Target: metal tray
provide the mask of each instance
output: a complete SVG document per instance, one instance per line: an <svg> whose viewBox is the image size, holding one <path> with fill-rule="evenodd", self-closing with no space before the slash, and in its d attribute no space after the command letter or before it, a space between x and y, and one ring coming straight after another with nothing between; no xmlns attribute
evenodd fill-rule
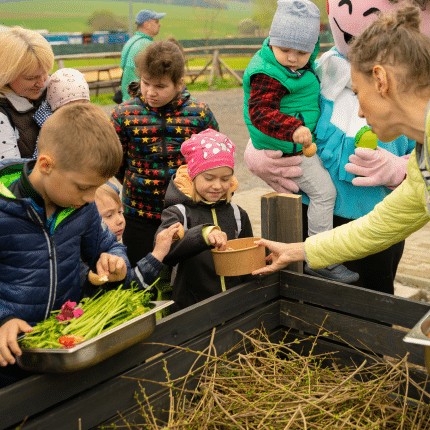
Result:
<svg viewBox="0 0 430 430"><path fill-rule="evenodd" d="M405 342L418 344L430 347L430 337L427 336L430 332L430 311L423 316L420 320L408 333L403 339Z"/></svg>
<svg viewBox="0 0 430 430"><path fill-rule="evenodd" d="M423 316L420 320L409 332L403 339L405 342L417 344L424 345L424 355L425 363L428 375L430 375L430 337L427 336L430 332L430 311Z"/></svg>
<svg viewBox="0 0 430 430"><path fill-rule="evenodd" d="M155 301L149 302L155 307L147 312L124 323L93 338L78 344L72 348L68 349L22 349L22 356L16 357L18 365L23 369L31 372L48 373L61 373L70 372L90 367L133 345L147 337L152 333L156 325L156 313L162 309L175 303L171 301Z"/></svg>

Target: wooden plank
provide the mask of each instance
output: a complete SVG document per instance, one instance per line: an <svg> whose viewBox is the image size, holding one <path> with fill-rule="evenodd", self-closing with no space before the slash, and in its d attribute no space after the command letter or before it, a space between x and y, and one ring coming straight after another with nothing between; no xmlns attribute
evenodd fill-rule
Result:
<svg viewBox="0 0 430 430"><path fill-rule="evenodd" d="M119 86L121 84L121 80L122 79L118 78L116 79L95 81L93 81L87 82L90 89L104 88L111 87L115 90L115 88Z"/></svg>
<svg viewBox="0 0 430 430"><path fill-rule="evenodd" d="M339 313L335 311L296 302L290 302L283 300L281 302L281 324L286 327L290 327L311 334L316 334L322 325L327 331L332 332L341 337L344 342L360 349L371 351L375 353L396 358L402 358L409 352L408 362L424 367L424 347L412 344L407 344L402 340L406 332L391 327L348 315ZM334 338L335 341L339 342L339 338Z"/></svg>
<svg viewBox="0 0 430 430"><path fill-rule="evenodd" d="M293 194L278 194L276 202L277 202L276 208L278 221L277 230L277 242L292 243L303 242L302 213L302 199L301 195ZM295 262L288 265L288 270L299 273L303 273L303 262Z"/></svg>
<svg viewBox="0 0 430 430"><path fill-rule="evenodd" d="M156 345L145 345L139 343L92 367L71 373L48 375L50 374L35 375L2 389L0 395L0 429L4 429L13 424L21 422L25 417L34 415L97 385L143 362L168 348ZM156 328L147 341L152 342L156 341L172 345L178 345L222 323L263 304L279 298L279 273L268 276L259 276L255 281L237 286L222 293L174 314L157 322Z"/></svg>
<svg viewBox="0 0 430 430"><path fill-rule="evenodd" d="M141 391L136 380L124 378L120 375L111 380L99 385L88 391L83 392L75 398L57 406L26 422L25 430L54 429L75 430L77 416L82 418L82 429L88 429L137 404L134 394ZM261 306L222 325L217 329L214 340L214 345L219 356L242 340L242 336L235 330L245 332L263 325L269 332L279 326L279 301ZM162 367L167 367L172 379L178 378L186 374L197 357L194 353L173 349L162 356L150 362L136 367L123 375L132 378L143 378L155 381L165 380L165 372ZM203 351L209 344L212 330L186 342L181 346L196 351ZM158 384L144 382L146 395L151 395L161 390Z"/></svg>
<svg viewBox="0 0 430 430"><path fill-rule="evenodd" d="M268 240L277 241L277 219L276 202L277 192L272 192L261 196L261 237Z"/></svg>
<svg viewBox="0 0 430 430"><path fill-rule="evenodd" d="M220 58L218 60L221 65L225 67L225 68L234 78L238 80L241 85L243 84L243 81L241 77L232 69Z"/></svg>
<svg viewBox="0 0 430 430"><path fill-rule="evenodd" d="M212 59L212 63L211 68L208 85L209 85L209 88L212 85L214 77L215 76L219 78L220 76L220 70L218 58L219 58L219 50L215 50Z"/></svg>
<svg viewBox="0 0 430 430"><path fill-rule="evenodd" d="M91 72L95 71L100 72L107 72L120 68L120 67L119 63L118 65L108 65L94 66L82 67L78 67L75 69L83 73Z"/></svg>
<svg viewBox="0 0 430 430"><path fill-rule="evenodd" d="M287 271L282 271L280 293L282 297L300 300L351 314L368 319L377 319L382 322L396 325L410 329L430 310L430 304L402 298L387 294L359 287L344 284L306 275L300 275Z"/></svg>

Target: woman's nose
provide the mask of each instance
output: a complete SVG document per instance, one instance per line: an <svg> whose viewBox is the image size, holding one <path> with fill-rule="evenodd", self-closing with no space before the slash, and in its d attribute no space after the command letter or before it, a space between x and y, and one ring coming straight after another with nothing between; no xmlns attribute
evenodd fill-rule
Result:
<svg viewBox="0 0 430 430"><path fill-rule="evenodd" d="M41 75L37 81L37 86L41 88L44 87L48 77L48 74L45 74Z"/></svg>

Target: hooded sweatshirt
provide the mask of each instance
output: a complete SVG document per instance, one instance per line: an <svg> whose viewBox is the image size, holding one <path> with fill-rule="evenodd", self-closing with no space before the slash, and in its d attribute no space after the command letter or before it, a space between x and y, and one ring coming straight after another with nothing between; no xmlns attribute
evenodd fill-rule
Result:
<svg viewBox="0 0 430 430"><path fill-rule="evenodd" d="M247 213L239 207L241 222L241 232L238 234L236 221L233 206L224 199L214 202L195 202L191 200L192 183L187 171L187 165L179 167L168 187L165 200L165 208L162 213L161 224L157 233L177 222L184 224L184 219L180 209L174 205L179 204L184 204L187 221L187 230L182 240L173 243L169 253L164 259L164 263L170 266L178 266L174 281L172 299L176 302L170 309L174 312L201 301L223 291L221 277L216 274L212 256L210 249L214 248L206 242L203 231L204 227L217 226L226 233L228 240L253 236L251 224ZM223 277L226 290L248 280L251 276ZM232 192L237 189L237 181L233 176L231 190Z"/></svg>

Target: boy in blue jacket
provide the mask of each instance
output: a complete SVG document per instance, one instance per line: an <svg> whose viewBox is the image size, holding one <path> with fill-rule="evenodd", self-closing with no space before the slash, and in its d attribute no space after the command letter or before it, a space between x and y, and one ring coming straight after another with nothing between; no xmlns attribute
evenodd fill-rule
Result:
<svg viewBox="0 0 430 430"><path fill-rule="evenodd" d="M79 302L81 296L80 279L80 256L99 277L107 276L110 282L123 282L127 285L130 267L124 246L117 242L115 235L101 227L101 219L94 201L96 189L115 175L122 161L123 153L117 134L102 109L92 104L74 103L54 112L41 128L38 145L39 154L37 160L6 160L0 169L0 367L15 363L14 355L22 354L17 342L18 333L32 331L32 326L47 318L51 311L59 309L68 300ZM5 384L0 371L0 386Z"/></svg>

